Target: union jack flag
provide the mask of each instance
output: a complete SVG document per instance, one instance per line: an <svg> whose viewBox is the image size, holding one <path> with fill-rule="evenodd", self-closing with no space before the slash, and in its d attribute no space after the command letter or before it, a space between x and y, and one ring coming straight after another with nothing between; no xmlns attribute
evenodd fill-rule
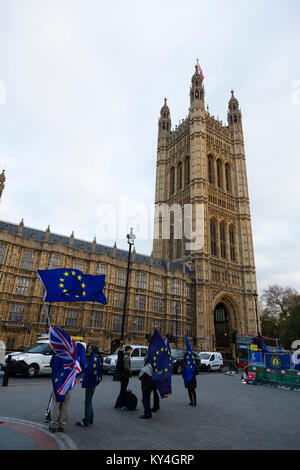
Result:
<svg viewBox="0 0 300 470"><path fill-rule="evenodd" d="M74 387L78 376L82 370L79 361L85 362L84 357L85 353L85 349L82 344L78 343L62 330L54 325L50 325L50 345L56 355L53 362L52 375L52 381L57 399L63 399L66 392Z"/></svg>
<svg viewBox="0 0 300 470"><path fill-rule="evenodd" d="M76 344L75 340L70 337L69 335L59 328L53 325L50 325L50 345L52 349L53 349L57 356L68 361L76 362Z"/></svg>

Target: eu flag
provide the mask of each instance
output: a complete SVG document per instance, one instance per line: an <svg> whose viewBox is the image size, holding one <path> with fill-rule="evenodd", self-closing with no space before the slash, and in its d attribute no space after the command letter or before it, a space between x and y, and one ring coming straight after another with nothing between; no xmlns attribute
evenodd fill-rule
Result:
<svg viewBox="0 0 300 470"><path fill-rule="evenodd" d="M291 365L290 360L290 354L288 353L265 353L265 364L266 368L271 369L278 369L285 370L290 369Z"/></svg>
<svg viewBox="0 0 300 470"><path fill-rule="evenodd" d="M187 352L186 353L186 357L184 369L182 376L184 381L185 386L188 386L197 370L197 367L193 352L190 345L189 341L186 335L185 336L186 344L186 348Z"/></svg>
<svg viewBox="0 0 300 470"><path fill-rule="evenodd" d="M166 345L158 331L155 329L149 344L147 358L152 366L153 371L152 375L152 379L156 384L161 397L164 398L172 393L171 386L171 382L172 370L173 366L171 353L167 345Z"/></svg>
<svg viewBox="0 0 300 470"><path fill-rule="evenodd" d="M105 282L105 275L87 275L76 269L52 269L48 270L36 270L47 291L44 300L46 302L85 302L89 301L98 302L103 304L107 303L103 290Z"/></svg>

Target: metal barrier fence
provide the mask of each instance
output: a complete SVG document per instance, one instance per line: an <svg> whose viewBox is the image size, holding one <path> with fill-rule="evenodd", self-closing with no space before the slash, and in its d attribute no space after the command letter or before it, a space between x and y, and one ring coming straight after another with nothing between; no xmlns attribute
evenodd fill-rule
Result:
<svg viewBox="0 0 300 470"><path fill-rule="evenodd" d="M292 388L300 388L300 371L296 371L291 369L289 370L272 369L268 369L263 366L249 366L249 372L255 372L255 383L267 383L275 385L283 385L288 386Z"/></svg>

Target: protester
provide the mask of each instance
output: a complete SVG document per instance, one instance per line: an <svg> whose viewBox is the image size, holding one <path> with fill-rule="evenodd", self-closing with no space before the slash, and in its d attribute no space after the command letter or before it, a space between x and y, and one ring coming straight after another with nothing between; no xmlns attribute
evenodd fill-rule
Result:
<svg viewBox="0 0 300 470"><path fill-rule="evenodd" d="M70 401L71 391L75 385L79 374L85 366L86 360L86 355L85 346L81 343L76 341L59 327L50 324L49 337L51 347L55 354L52 357L50 365L52 368L52 382L53 388L52 405L50 413L51 419L49 428L51 432L55 432L56 430L63 431L66 423Z"/></svg>
<svg viewBox="0 0 300 470"><path fill-rule="evenodd" d="M159 409L159 398L156 385L152 379L152 367L149 361L146 358L144 367L141 370L139 376L139 380L141 380L142 400L144 408L144 415L140 416L140 418L147 419L152 417L152 411L155 412ZM154 405L151 410L150 400L151 394L152 390L154 394Z"/></svg>
<svg viewBox="0 0 300 470"><path fill-rule="evenodd" d="M85 388L85 415L83 419L75 424L82 426L87 426L94 423L94 413L93 409L92 400L95 390L96 386L101 382L102 378L101 362L98 349L96 345L92 344L88 346L87 352L90 356L90 359L83 372L82 387Z"/></svg>
<svg viewBox="0 0 300 470"><path fill-rule="evenodd" d="M126 392L130 376L131 378L131 368L130 355L132 350L131 346L127 345L124 352L121 347L118 353L118 358L116 367L116 371L120 378L121 387L120 392L115 405L115 408L120 409L127 409L126 404Z"/></svg>
<svg viewBox="0 0 300 470"><path fill-rule="evenodd" d="M7 386L10 377L11 369L11 363L12 359L11 355L8 355L8 356L5 369L4 368L4 373L2 382L2 386Z"/></svg>
<svg viewBox="0 0 300 470"><path fill-rule="evenodd" d="M153 408L150 410L153 412L158 412L156 411L160 410L160 400L156 384L153 382L154 385L153 390Z"/></svg>
<svg viewBox="0 0 300 470"><path fill-rule="evenodd" d="M56 389L55 384L58 376L65 373L64 368L65 361L55 354L52 357L50 364L52 368L52 381L53 385L52 402L50 413L50 421L49 430L52 432L58 431L63 432L66 424L70 402L71 394L71 389L67 391L64 395L58 395Z"/></svg>
<svg viewBox="0 0 300 470"><path fill-rule="evenodd" d="M185 384L186 389L187 388L190 401L189 405L192 406L196 406L196 392L197 382L196 375L198 375L198 372L199 370L197 362L195 361L192 378L190 382ZM186 360L188 360L188 357L185 357Z"/></svg>

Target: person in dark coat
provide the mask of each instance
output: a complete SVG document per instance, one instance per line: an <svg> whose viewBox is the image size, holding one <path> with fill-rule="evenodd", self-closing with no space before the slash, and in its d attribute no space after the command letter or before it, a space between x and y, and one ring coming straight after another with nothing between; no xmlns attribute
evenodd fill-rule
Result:
<svg viewBox="0 0 300 470"><path fill-rule="evenodd" d="M125 400L127 387L129 383L129 379L132 375L131 366L130 355L132 351L132 347L128 345L124 347L126 348L124 353L121 347L118 354L118 359L117 363L116 370L120 378L120 382L121 386L119 395L116 401L115 406L116 409L128 409L125 405Z"/></svg>
<svg viewBox="0 0 300 470"><path fill-rule="evenodd" d="M92 400L95 390L96 386L101 382L102 378L101 359L100 361L99 352L97 346L93 344L88 346L88 354L90 354L90 359L83 372L82 387L85 388L85 416L81 421L76 423L78 425L83 427L88 425L93 424L94 418L94 413L92 404Z"/></svg>
<svg viewBox="0 0 300 470"><path fill-rule="evenodd" d="M155 390L158 397L156 386L152 378L152 367L149 361L147 359L144 366L141 370L139 376L139 380L141 381L142 399L143 404L144 408L144 415L140 416L140 418L147 419L152 417L150 401L151 392ZM156 408L154 404L155 409L152 411L157 411L159 408L159 402L158 407L156 402Z"/></svg>
<svg viewBox="0 0 300 470"><path fill-rule="evenodd" d="M197 381L196 376L198 375L199 369L199 364L197 360L195 360L192 379L187 383L185 383L185 387L187 388L190 401L189 405L192 406L196 406L196 395ZM185 354L185 361L187 361L187 354Z"/></svg>

